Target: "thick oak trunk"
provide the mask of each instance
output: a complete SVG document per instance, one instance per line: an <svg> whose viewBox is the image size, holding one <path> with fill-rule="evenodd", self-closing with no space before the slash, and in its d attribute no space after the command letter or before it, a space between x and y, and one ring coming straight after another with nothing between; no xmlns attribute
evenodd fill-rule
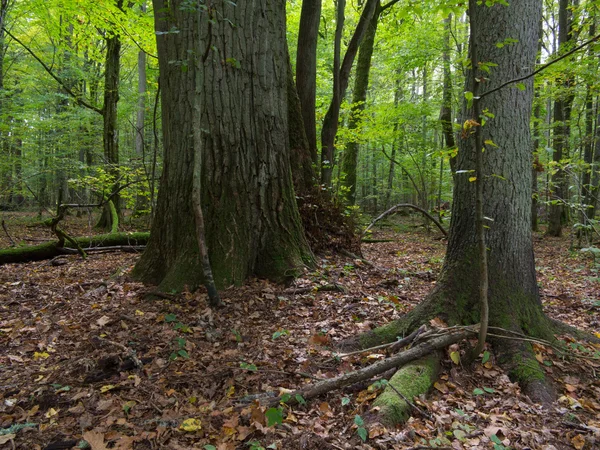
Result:
<svg viewBox="0 0 600 450"><path fill-rule="evenodd" d="M251 275L282 279L294 276L303 265L312 263L312 256L302 232L293 190L289 155L287 90L288 70L285 39L285 11L283 2L272 0L243 3L220 2L207 12L190 11L183 1L154 0L163 110L163 132L165 145L164 166L152 236L147 249L134 271L140 279L159 284L162 289L195 288L203 282L192 199L194 159L201 158L202 209L204 213L206 237L215 281L218 287L239 284ZM193 123L199 120L203 127L194 139ZM203 99L195 112L195 98L199 95Z"/></svg>

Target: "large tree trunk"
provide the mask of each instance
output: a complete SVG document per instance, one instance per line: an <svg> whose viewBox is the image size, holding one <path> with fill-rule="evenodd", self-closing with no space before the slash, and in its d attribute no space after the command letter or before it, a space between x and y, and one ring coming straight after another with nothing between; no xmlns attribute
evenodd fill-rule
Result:
<svg viewBox="0 0 600 450"><path fill-rule="evenodd" d="M352 103L352 113L349 121L348 128L354 130L358 128L362 120L361 113L365 110L372 56L379 17L381 8L379 0L375 12L372 17L362 42L359 49ZM342 163L342 169L345 174L344 185L347 189L346 198L348 205L354 205L356 200L357 167L359 150L359 143L354 140L348 143L344 152Z"/></svg>
<svg viewBox="0 0 600 450"><path fill-rule="evenodd" d="M296 86L302 113L304 127L313 164L318 165L316 122L316 84L317 50L318 34L321 15L321 0L303 0L299 28L296 61Z"/></svg>
<svg viewBox="0 0 600 450"><path fill-rule="evenodd" d="M181 7L183 0L169 2L167 10L165 0L154 0L163 107L164 167L156 214L148 247L133 272L139 279L160 284L160 289L194 289L203 282L192 199L194 158L202 158L202 206L205 220L206 238L215 281L218 287L241 283L251 274L280 280L297 275L304 264L312 264L312 255L303 235L293 191L289 155L286 83L288 79L284 3L274 0L239 3L220 2L207 14L200 14ZM194 141L192 126L197 119L205 126ZM194 111L195 95L204 99ZM191 54L198 55L196 63L189 59ZM204 82L196 84L201 74Z"/></svg>
<svg viewBox="0 0 600 450"><path fill-rule="evenodd" d="M536 278L530 223L531 191L531 141L529 125L533 94L533 82L531 78L525 81L526 91L507 88L488 95L484 91L533 71L536 57L541 4L535 0L523 0L506 6L497 4L493 6L477 5L471 18L472 28L477 44L477 61L497 63L491 75L479 72L477 76L491 77L482 87L481 111L488 110L496 116L488 120L482 129L483 141L492 140L499 148L486 144L484 167L484 216L491 218L486 237L488 252L490 325L522 331L534 336L552 338L552 329L542 310ZM457 161L457 171L448 247L444 265L435 288L424 301L404 318L360 337L355 344L367 346L392 340L437 315L452 324L470 324L479 322L478 268L479 264L478 247L474 216L475 183L470 181L468 171L475 169L475 152L472 137L460 140ZM525 346L504 342L496 348L500 357L509 367L513 376L524 384L528 393L543 401L550 398L543 382L543 372ZM518 39L518 43L498 49L495 44L509 38ZM465 91L473 91L472 76L468 73ZM473 118L468 109L463 112L461 123Z"/></svg>

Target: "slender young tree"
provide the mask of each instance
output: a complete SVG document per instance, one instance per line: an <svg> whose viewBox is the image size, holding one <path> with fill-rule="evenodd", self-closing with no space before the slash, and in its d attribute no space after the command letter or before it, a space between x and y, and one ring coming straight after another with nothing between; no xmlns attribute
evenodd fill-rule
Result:
<svg viewBox="0 0 600 450"><path fill-rule="evenodd" d="M317 48L319 27L321 16L321 8L322 0L303 0L299 27L296 60L296 84L304 127L313 164L317 165L318 161L317 148L316 115L316 84L317 62Z"/></svg>
<svg viewBox="0 0 600 450"><path fill-rule="evenodd" d="M355 30L349 43L344 57L341 61L341 43L344 19L345 0L338 0L336 26L333 72L333 93L331 101L323 122L321 134L321 184L327 187L331 186L335 154L335 139L337 134L341 103L345 96L353 63L367 28L374 13L379 0L367 0Z"/></svg>
<svg viewBox="0 0 600 450"><path fill-rule="evenodd" d="M207 281L197 232L202 225L213 275L217 288L242 283L250 274L282 280L298 274L303 265L312 263L312 255L303 234L292 185L288 137L288 107L286 90L288 75L284 3L276 0L260 0L253 2L219 2L207 8L193 8L185 0L154 0L155 22L160 70L165 156L156 214L149 244L133 272L139 279L159 284L161 289L193 289ZM201 204L205 223L198 222L197 204Z"/></svg>
<svg viewBox="0 0 600 450"><path fill-rule="evenodd" d="M561 167L564 158L569 158L569 140L571 132L570 119L574 99L572 74L566 73L562 82L562 90L557 97L554 104L553 129L553 161L558 165L558 169L552 178L553 188L553 196L549 211L549 222L547 232L549 236L561 236L563 226L566 222L568 210L565 204L568 200L568 179L565 172ZM572 27L572 12L570 8L570 0L559 0L559 52L569 50L573 40Z"/></svg>

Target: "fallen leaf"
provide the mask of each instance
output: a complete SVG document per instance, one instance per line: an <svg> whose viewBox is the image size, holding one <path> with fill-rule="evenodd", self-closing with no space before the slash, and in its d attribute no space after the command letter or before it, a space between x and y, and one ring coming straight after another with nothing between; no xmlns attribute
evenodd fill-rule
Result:
<svg viewBox="0 0 600 450"><path fill-rule="evenodd" d="M106 324L110 322L110 317L109 317L105 315L96 321L96 322L98 326L102 327L106 325Z"/></svg>
<svg viewBox="0 0 600 450"><path fill-rule="evenodd" d="M179 428L187 432L193 432L200 431L202 427L201 426L201 422L199 419L195 418L188 418L182 422Z"/></svg>
<svg viewBox="0 0 600 450"><path fill-rule="evenodd" d="M578 434L578 435L571 439L571 442L575 448L575 449L580 450L585 446L585 442L586 442L584 437Z"/></svg>
<svg viewBox="0 0 600 450"><path fill-rule="evenodd" d="M13 433L9 434L8 434L0 436L0 445L1 445L13 440L16 436L16 434L11 434ZM14 445L13 443L13 447L14 449Z"/></svg>
<svg viewBox="0 0 600 450"><path fill-rule="evenodd" d="M92 450L108 450L104 442L104 433L92 430L87 432L83 433L83 438L90 446Z"/></svg>

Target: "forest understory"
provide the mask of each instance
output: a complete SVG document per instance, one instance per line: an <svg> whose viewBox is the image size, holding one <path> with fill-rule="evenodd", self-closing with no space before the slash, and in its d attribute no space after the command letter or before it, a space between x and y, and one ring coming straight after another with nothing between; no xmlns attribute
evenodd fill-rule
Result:
<svg viewBox="0 0 600 450"><path fill-rule="evenodd" d="M447 350L434 389L425 397L415 399L411 418L402 427L390 428L367 421L374 400L382 390L382 383L355 385L294 406L283 405L275 411L248 400L246 396L284 389L293 390L312 382L361 368L385 357L385 349L335 359L337 343L398 318L418 304L433 287L444 256L445 242L439 232L420 229L420 217L383 223L362 247L363 257L373 265L341 255L318 256L318 267L299 278L291 287L256 279L221 293L225 308L215 311L208 310L204 292L154 295L152 287L133 282L127 275L140 256L128 253L90 254L86 260L74 254L50 261L4 265L0 270L0 449L37 449L86 448L85 440L94 449L303 449L410 449L441 448L464 449L591 449L600 446L600 362L576 356L597 351L593 346L565 339L575 356L567 359L551 348L533 344L536 357L557 391L558 400L545 408L531 402L496 364L493 352L487 361L477 360L472 367L463 367L455 356L473 344L463 343ZM599 265L583 253L569 250L571 237L551 238L535 233L536 268L545 312L551 317L595 334L600 330L600 300ZM47 229L26 227L27 216L6 216L7 230L15 241L52 239ZM69 217L64 228L77 237L89 233L88 221ZM5 233L0 238L1 249L10 246ZM318 289L333 284L343 287L337 291Z"/></svg>

